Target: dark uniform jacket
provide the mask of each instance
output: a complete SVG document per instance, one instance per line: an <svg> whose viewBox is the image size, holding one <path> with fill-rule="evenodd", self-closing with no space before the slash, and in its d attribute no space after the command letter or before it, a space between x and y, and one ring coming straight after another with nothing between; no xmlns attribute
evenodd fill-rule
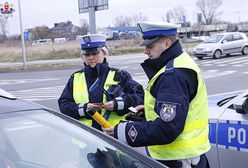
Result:
<svg viewBox="0 0 248 168"><path fill-rule="evenodd" d="M197 92L198 81L197 80L197 74L193 70L181 68L177 68L171 73L162 73L157 79L151 89L151 93L156 99L155 111L160 117L161 105L159 105L167 102L180 104L176 110L176 115L174 119L170 122L165 122L159 117L152 122L130 122L126 124L125 129L123 129L123 126L117 125L114 131L114 136L119 139L124 137L118 137L118 135L122 135L121 131L125 132L125 140L129 145L134 146L146 146L155 145L168 144L174 141L179 135L183 131L185 122L187 115L190 101L194 98ZM146 74L150 80L156 73L170 61L176 58L183 52L180 44L177 40L173 45L164 52L161 55L158 59L153 60L147 59L141 64ZM134 134L130 134L131 131Z"/></svg>
<svg viewBox="0 0 248 168"><path fill-rule="evenodd" d="M122 96L124 103L124 110L120 111L117 111L119 115L122 115L128 113L128 107L143 104L144 94L143 88L140 84L133 80L129 73L123 70L121 70L121 77L120 84L123 89L121 98ZM75 119L79 119L80 117L79 113L78 112L79 104L76 104L73 98L73 82L74 76L72 75L69 80L62 93L58 101L59 107L61 112ZM81 70L79 70L85 73L87 85L88 90L97 78L100 78L100 83L102 87L103 87L109 71L111 69L105 59L103 63L101 64L97 64L95 68L91 68L90 66L85 65L85 67ZM101 89L97 87L94 91L89 93L89 102L92 103L101 103L103 99L103 93ZM100 129L100 125L93 121L93 127L96 127ZM117 69L113 69L116 70L117 72Z"/></svg>

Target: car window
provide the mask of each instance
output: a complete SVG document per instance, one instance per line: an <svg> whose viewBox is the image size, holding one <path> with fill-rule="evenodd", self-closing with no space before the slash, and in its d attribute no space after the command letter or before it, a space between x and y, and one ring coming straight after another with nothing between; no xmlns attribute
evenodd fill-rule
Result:
<svg viewBox="0 0 248 168"><path fill-rule="evenodd" d="M233 39L232 35L230 34L226 36L223 40L223 41L226 40L228 42L232 41Z"/></svg>
<svg viewBox="0 0 248 168"><path fill-rule="evenodd" d="M233 34L233 40L240 40L244 38L239 34Z"/></svg>
<svg viewBox="0 0 248 168"><path fill-rule="evenodd" d="M18 168L26 167L53 168L81 168L104 167L122 167L122 168L129 167L140 167L147 168L147 165L126 153L104 141L95 135L54 115L40 110L36 110L35 113L31 112L25 112L17 114L0 114L0 127L4 133L9 142L5 149L14 161Z"/></svg>
<svg viewBox="0 0 248 168"><path fill-rule="evenodd" d="M224 35L215 35L211 36L207 39L203 42L205 43L217 43L222 39Z"/></svg>
<svg viewBox="0 0 248 168"><path fill-rule="evenodd" d="M43 43L49 42L46 40L41 40L38 42Z"/></svg>

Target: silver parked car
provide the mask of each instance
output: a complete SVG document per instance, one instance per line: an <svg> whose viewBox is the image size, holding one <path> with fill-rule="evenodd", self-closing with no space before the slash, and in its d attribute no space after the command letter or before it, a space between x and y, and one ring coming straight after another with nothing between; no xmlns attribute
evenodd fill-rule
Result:
<svg viewBox="0 0 248 168"><path fill-rule="evenodd" d="M210 166L214 168L235 168L233 167L242 168L247 168L248 164L248 90L238 93L228 93L220 95L210 96L209 99L209 109L210 113L209 120L209 129L210 127L209 137L211 144L211 150L207 154Z"/></svg>
<svg viewBox="0 0 248 168"><path fill-rule="evenodd" d="M198 45L194 48L193 55L197 57L199 59L203 59L203 57L212 57L217 59L223 56L235 53L242 53L243 55L247 55L248 53L248 40L246 34L239 32L227 32L229 33L224 33L216 34L211 36L202 43Z"/></svg>

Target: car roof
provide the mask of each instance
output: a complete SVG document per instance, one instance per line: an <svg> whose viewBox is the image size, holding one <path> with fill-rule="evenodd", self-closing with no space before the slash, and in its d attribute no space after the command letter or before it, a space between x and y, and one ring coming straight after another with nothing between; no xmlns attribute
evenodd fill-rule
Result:
<svg viewBox="0 0 248 168"><path fill-rule="evenodd" d="M17 98L13 95L1 89L0 90L0 103L1 107L0 109L0 113L4 113L11 112L27 110L34 109L41 109L42 107L37 104L25 101Z"/></svg>
<svg viewBox="0 0 248 168"><path fill-rule="evenodd" d="M33 103L27 102L23 100L17 99L9 99L4 97L0 97L0 102L1 106L0 113L6 113L19 111L39 109L42 109L42 106L37 105Z"/></svg>

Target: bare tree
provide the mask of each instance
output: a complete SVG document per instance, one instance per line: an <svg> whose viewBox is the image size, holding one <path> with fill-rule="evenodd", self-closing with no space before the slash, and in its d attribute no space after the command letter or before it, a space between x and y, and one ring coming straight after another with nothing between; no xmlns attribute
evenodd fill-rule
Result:
<svg viewBox="0 0 248 168"><path fill-rule="evenodd" d="M139 14L133 16L132 19L133 25L136 26L138 22L141 22L149 20L148 19L146 16L142 15L141 11Z"/></svg>
<svg viewBox="0 0 248 168"><path fill-rule="evenodd" d="M0 19L0 29L1 35L2 37L6 37L7 31L7 26L8 22L7 18L1 16Z"/></svg>
<svg viewBox="0 0 248 168"><path fill-rule="evenodd" d="M122 16L118 16L114 18L113 23L115 26L131 26L132 24L132 17Z"/></svg>
<svg viewBox="0 0 248 168"><path fill-rule="evenodd" d="M197 0L196 3L196 5L199 10L202 14L205 21L204 24L209 25L213 23L216 19L216 17L220 14L222 13L219 10L219 8L222 4L222 0Z"/></svg>
<svg viewBox="0 0 248 168"><path fill-rule="evenodd" d="M176 7L172 9L169 10L166 14L166 20L167 22L170 21L168 22L173 21L175 23L180 23L182 22L182 18L186 13L186 11L183 7L179 6L177 7ZM165 20L164 18L163 20Z"/></svg>
<svg viewBox="0 0 248 168"><path fill-rule="evenodd" d="M34 40L47 38L51 38L51 34L48 27L46 26L38 26L34 28L32 32L31 38Z"/></svg>
<svg viewBox="0 0 248 168"><path fill-rule="evenodd" d="M80 20L80 24L79 28L80 28L78 33L81 35L84 35L88 33L89 25L86 19L82 19Z"/></svg>
<svg viewBox="0 0 248 168"><path fill-rule="evenodd" d="M170 15L167 11L166 16L162 16L162 21L170 23L171 20Z"/></svg>

